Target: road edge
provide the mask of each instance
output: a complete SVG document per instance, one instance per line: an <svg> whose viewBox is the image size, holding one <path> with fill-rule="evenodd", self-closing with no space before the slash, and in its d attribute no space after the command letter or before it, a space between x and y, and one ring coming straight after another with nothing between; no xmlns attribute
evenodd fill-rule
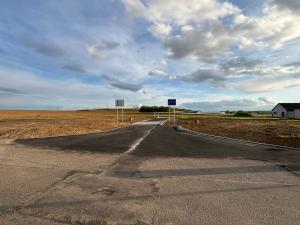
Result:
<svg viewBox="0 0 300 225"><path fill-rule="evenodd" d="M221 136L204 133L202 133L190 130L179 125L176 128L177 131L180 131L190 133L196 135L208 137L225 140L237 142L241 143L257 145L261 145L265 146L278 148L283 149L290 151L300 151L300 148L286 146L280 145L271 144L258 142L241 139L232 138Z"/></svg>

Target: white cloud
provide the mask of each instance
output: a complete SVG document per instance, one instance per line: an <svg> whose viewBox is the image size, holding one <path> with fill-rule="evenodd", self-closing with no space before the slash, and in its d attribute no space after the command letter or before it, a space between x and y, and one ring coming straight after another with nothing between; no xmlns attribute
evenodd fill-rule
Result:
<svg viewBox="0 0 300 225"><path fill-rule="evenodd" d="M220 2L216 0L176 0L178 1L170 0L151 0L145 1L145 5L142 1L134 0L123 0L127 10L131 15L136 16L142 17L151 22L156 26L161 27L167 27L169 32L169 26L182 26L186 25L190 23L201 23L205 21L212 20L217 20L224 17L235 14L240 12L240 10L232 4L228 2ZM150 29L155 35L156 33L156 29Z"/></svg>
<svg viewBox="0 0 300 225"><path fill-rule="evenodd" d="M130 15L132 17L141 17L145 15L147 9L146 8L144 4L139 0L121 0L125 6L126 9L129 16Z"/></svg>
<svg viewBox="0 0 300 225"><path fill-rule="evenodd" d="M119 43L112 41L103 41L103 42L96 44L90 44L86 46L86 50L90 55L99 59L105 58L107 56L107 52L118 47L119 45Z"/></svg>
<svg viewBox="0 0 300 225"><path fill-rule="evenodd" d="M148 29L154 34L152 35L156 36L158 38L162 38L166 37L171 33L172 29L173 28L169 25L164 24L160 23L157 23L153 25Z"/></svg>
<svg viewBox="0 0 300 225"><path fill-rule="evenodd" d="M240 49L259 48L263 48L267 47L274 48L279 48L283 46L287 41L300 37L300 24L298 23L300 16L296 14L278 8L278 7L271 4L266 4L263 9L263 16L246 16L242 14L236 16L233 24L231 30L233 37L238 41L240 40Z"/></svg>
<svg viewBox="0 0 300 225"><path fill-rule="evenodd" d="M182 33L186 33L190 32L194 30L194 27L190 25L185 25L181 27L181 31Z"/></svg>
<svg viewBox="0 0 300 225"><path fill-rule="evenodd" d="M130 12L134 11L136 16L142 17L152 23L149 29L155 36L163 39L166 47L170 50L170 57L178 59L190 56L199 58L199 60L206 61L214 60L227 55L230 51L230 46L237 45L240 50L246 50L266 48L280 48L287 42L296 38L300 37L300 14L296 12L299 5L298 0L278 1L280 0L266 1L262 7L263 14L247 16L236 6L225 1L209 0L185 0L180 1L166 0L162 1L158 0L138 1L123 0L126 7ZM233 21L225 25L222 19L228 16L233 16ZM180 31L180 33L172 34L172 30Z"/></svg>
<svg viewBox="0 0 300 225"><path fill-rule="evenodd" d="M167 77L169 79L176 79L176 76L168 73L164 71L156 69L151 71L147 74L150 76L165 77Z"/></svg>
<svg viewBox="0 0 300 225"><path fill-rule="evenodd" d="M296 87L300 86L300 78L299 74L292 75L288 74L286 75L280 75L272 76L272 75L261 77L257 77L237 83L230 83L229 82L228 87L234 88L244 92L251 93L257 93L272 92L288 88Z"/></svg>
<svg viewBox="0 0 300 225"><path fill-rule="evenodd" d="M214 23L213 25L209 25L204 27L192 30L184 33L180 36L175 36L170 38L165 41L165 47L171 52L170 57L176 59L183 58L189 56L194 56L203 61L210 61L226 55L226 53L229 49L229 46L232 42L232 40L226 29L219 23Z"/></svg>
<svg viewBox="0 0 300 225"><path fill-rule="evenodd" d="M232 98L230 99L226 99L211 101L188 102L181 104L181 107L198 110L205 111L211 111L232 110L256 110L260 109L267 110L271 110L272 108L278 101L275 99L271 97L261 97L256 99L252 98L248 98L236 99Z"/></svg>
<svg viewBox="0 0 300 225"><path fill-rule="evenodd" d="M144 98L143 94L138 92L133 92L141 88L141 86L132 84L127 85L126 83L122 82L112 81L110 85L90 84L74 79L66 79L62 80L56 79L46 78L34 73L0 66L0 76L1 80L0 95L0 108L56 108L58 104L64 108L96 108L109 106L113 106L115 98L123 97L124 99L138 101ZM132 91L124 91L124 89L130 90Z"/></svg>
<svg viewBox="0 0 300 225"><path fill-rule="evenodd" d="M163 58L163 59L160 60L160 64L166 66L164 65L168 65L168 64L167 60Z"/></svg>

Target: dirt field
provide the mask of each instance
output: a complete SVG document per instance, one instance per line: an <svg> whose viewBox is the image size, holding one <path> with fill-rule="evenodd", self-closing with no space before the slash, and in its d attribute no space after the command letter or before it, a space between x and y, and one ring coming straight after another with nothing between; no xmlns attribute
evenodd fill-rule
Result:
<svg viewBox="0 0 300 225"><path fill-rule="evenodd" d="M144 120L152 117L153 114L140 113L135 110L124 110L124 123L116 123L116 110L105 110L83 111L43 111L33 110L35 111L27 110L0 110L0 139L7 139L30 138L38 137L57 136L71 135L97 132L110 129L119 126L125 125L130 123L129 119L131 116L134 122Z"/></svg>
<svg viewBox="0 0 300 225"><path fill-rule="evenodd" d="M179 122L180 125L191 130L199 132L223 136L266 143L284 145L294 147L300 147L300 121L294 120L261 119L241 119L219 118L209 118L205 118L189 119L181 119ZM195 123L197 119L200 123Z"/></svg>

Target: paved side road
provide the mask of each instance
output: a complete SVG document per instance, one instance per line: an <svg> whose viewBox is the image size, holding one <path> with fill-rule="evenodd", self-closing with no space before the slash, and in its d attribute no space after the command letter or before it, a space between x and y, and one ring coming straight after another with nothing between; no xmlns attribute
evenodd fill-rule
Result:
<svg viewBox="0 0 300 225"><path fill-rule="evenodd" d="M104 133L66 137L20 140L11 145L4 144L0 145L0 175L2 179L0 186L0 224L98 224L184 225L213 224L300 224L300 182L299 177L281 167L280 164L291 164L296 165L300 163L300 154L296 151L286 151L259 146L209 139L175 131L173 128L160 126L161 120L141 123Z"/></svg>

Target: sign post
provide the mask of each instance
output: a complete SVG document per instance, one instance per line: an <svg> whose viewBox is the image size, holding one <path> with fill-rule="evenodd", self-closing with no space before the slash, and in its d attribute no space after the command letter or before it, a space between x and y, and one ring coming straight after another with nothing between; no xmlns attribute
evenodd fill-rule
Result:
<svg viewBox="0 0 300 225"><path fill-rule="evenodd" d="M121 118L122 124L123 122L123 117L124 119L123 115L124 101L124 99L118 99L116 100L115 101L115 105L117 109L117 122L119 122L118 109L120 106L121 108L121 114L122 112Z"/></svg>
<svg viewBox="0 0 300 225"><path fill-rule="evenodd" d="M175 111L176 103L176 99L168 99L169 113L169 121L170 119L170 106L173 106L173 115L174 125L175 123Z"/></svg>

